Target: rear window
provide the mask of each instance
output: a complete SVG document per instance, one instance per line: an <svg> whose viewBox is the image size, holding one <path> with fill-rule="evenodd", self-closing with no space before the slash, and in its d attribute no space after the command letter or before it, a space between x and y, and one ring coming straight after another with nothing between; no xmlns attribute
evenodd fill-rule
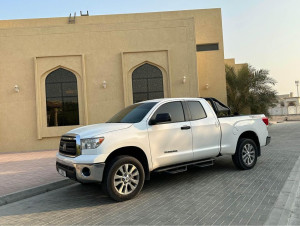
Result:
<svg viewBox="0 0 300 226"><path fill-rule="evenodd" d="M187 103L189 107L191 115L191 120L197 120L202 119L207 117L207 116L204 109L203 108L200 102L198 101L187 101Z"/></svg>

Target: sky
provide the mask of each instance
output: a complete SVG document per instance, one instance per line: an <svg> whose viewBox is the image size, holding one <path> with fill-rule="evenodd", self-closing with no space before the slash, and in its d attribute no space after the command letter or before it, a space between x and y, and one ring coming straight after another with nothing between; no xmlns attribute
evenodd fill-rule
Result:
<svg viewBox="0 0 300 226"><path fill-rule="evenodd" d="M194 9L221 8L222 14L224 49L225 58L235 58L237 63L247 63L258 69L266 69L270 71L270 76L276 79L277 83L274 88L281 94L286 94L292 92L297 95L295 80L300 80L300 15L299 11L300 7L300 0L146 0L56 0L0 0L0 20L36 18L61 17L69 16L70 13L80 15L80 11L86 12L88 10L90 15L121 14L181 10Z"/></svg>

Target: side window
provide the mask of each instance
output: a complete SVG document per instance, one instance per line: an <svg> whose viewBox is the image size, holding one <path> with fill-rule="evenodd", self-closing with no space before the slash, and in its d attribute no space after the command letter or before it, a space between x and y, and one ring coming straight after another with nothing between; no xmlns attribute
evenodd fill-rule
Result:
<svg viewBox="0 0 300 226"><path fill-rule="evenodd" d="M169 113L171 117L171 121L170 123L178 122L182 122L185 121L184 114L181 102L177 101L179 102L175 102L167 103L159 107L152 117L152 119L155 119L157 114L165 113Z"/></svg>
<svg viewBox="0 0 300 226"><path fill-rule="evenodd" d="M204 109L203 108L200 102L198 101L187 101L191 114L191 120L196 120L206 118L207 116Z"/></svg>

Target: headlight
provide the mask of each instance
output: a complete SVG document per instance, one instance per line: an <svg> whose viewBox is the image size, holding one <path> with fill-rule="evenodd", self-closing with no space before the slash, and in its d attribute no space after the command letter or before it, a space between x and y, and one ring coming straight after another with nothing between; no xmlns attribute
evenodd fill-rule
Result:
<svg viewBox="0 0 300 226"><path fill-rule="evenodd" d="M101 138L93 138L81 139L81 143L82 149L95 149L100 146L103 141L104 141L104 137L99 137Z"/></svg>

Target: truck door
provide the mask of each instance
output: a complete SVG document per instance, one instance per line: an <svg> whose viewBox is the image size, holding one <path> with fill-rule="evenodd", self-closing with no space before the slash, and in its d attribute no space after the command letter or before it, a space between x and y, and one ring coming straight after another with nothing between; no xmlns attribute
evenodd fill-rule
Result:
<svg viewBox="0 0 300 226"><path fill-rule="evenodd" d="M207 103L202 103L202 105L200 101L185 101L190 111L190 120L192 130L193 144L194 160L202 159L212 157L214 157L218 155L220 151L220 146L221 132L220 125L217 118L209 107Z"/></svg>
<svg viewBox="0 0 300 226"><path fill-rule="evenodd" d="M153 125L148 125L148 130L153 166L155 168L193 160L192 142L192 138L191 127L190 122L186 120L183 109L182 102L180 101L176 101L163 104L156 110L149 121L152 119L155 119L157 114L169 113L171 117L171 121L166 123Z"/></svg>

